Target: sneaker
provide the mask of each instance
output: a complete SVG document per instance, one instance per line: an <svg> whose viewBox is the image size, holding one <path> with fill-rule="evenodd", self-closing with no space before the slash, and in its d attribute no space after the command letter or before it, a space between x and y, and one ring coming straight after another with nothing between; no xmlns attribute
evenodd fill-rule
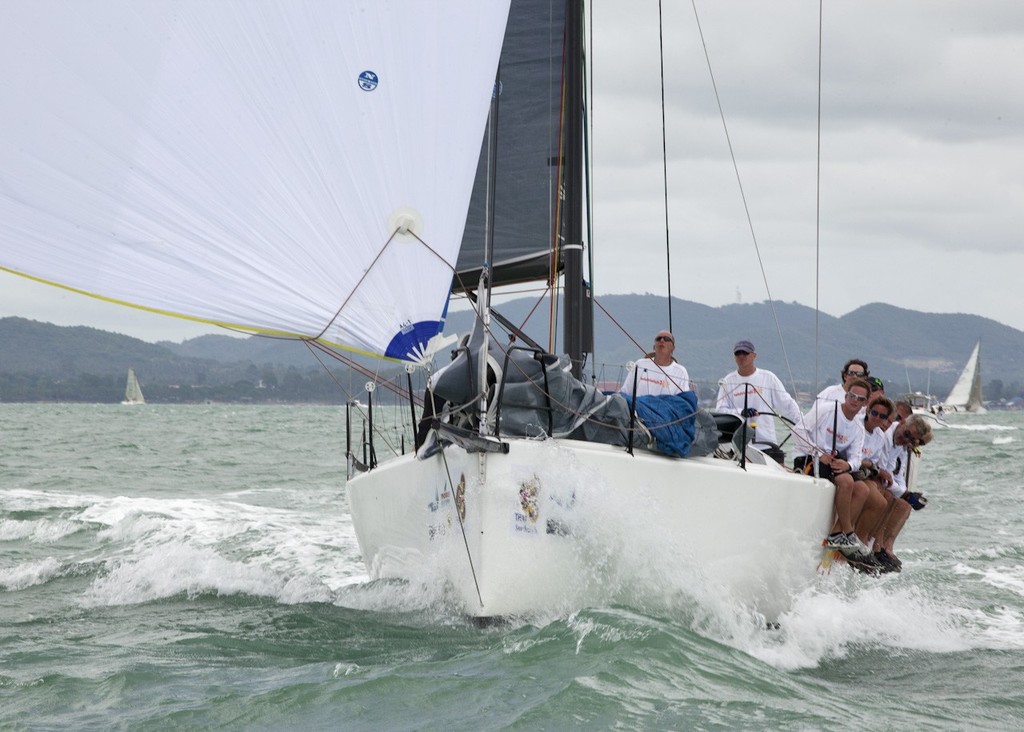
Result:
<svg viewBox="0 0 1024 732"><path fill-rule="evenodd" d="M837 547L847 558L854 557L862 558L871 556L871 553L865 545L854 532L845 533L845 545Z"/></svg>
<svg viewBox="0 0 1024 732"><path fill-rule="evenodd" d="M883 572L901 572L901 562L883 548L873 554L874 557L881 566Z"/></svg>
<svg viewBox="0 0 1024 732"><path fill-rule="evenodd" d="M825 539L825 546L835 549L839 549L841 550L849 546L849 540L846 534L842 532L834 532Z"/></svg>
<svg viewBox="0 0 1024 732"><path fill-rule="evenodd" d="M865 556L847 556L846 561L852 568L862 573L873 576L877 576L884 571L877 559L873 555L869 554Z"/></svg>

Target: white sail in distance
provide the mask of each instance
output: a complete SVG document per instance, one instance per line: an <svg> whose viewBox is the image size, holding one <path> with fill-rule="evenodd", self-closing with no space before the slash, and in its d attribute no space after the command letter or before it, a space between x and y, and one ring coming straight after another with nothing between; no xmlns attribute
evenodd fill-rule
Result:
<svg viewBox="0 0 1024 732"><path fill-rule="evenodd" d="M145 404L145 400L135 372L133 368L129 368L126 383L125 396L122 404L128 405Z"/></svg>
<svg viewBox="0 0 1024 732"><path fill-rule="evenodd" d="M982 395L980 365L980 340L975 346L956 383L943 404L944 408L948 410L973 412L984 411Z"/></svg>

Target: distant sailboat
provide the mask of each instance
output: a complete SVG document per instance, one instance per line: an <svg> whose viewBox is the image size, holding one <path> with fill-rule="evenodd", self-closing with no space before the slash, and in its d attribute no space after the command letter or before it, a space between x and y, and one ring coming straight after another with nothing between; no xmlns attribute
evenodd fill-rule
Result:
<svg viewBox="0 0 1024 732"><path fill-rule="evenodd" d="M122 403L126 405L145 404L145 400L135 372L133 368L129 368L128 371L125 393L125 397Z"/></svg>
<svg viewBox="0 0 1024 732"><path fill-rule="evenodd" d="M943 404L943 408L947 411L962 411L978 413L985 412L982 402L982 396L980 366L980 339L976 344L966 364L953 388Z"/></svg>

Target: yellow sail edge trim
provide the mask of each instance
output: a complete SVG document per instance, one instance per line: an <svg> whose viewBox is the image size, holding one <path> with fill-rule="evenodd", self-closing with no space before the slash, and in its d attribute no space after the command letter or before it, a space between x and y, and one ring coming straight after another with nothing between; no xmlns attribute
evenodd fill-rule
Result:
<svg viewBox="0 0 1024 732"><path fill-rule="evenodd" d="M26 279L105 302L146 312L192 322L205 324L228 329L266 336L319 342L334 348L386 361L401 362L401 360L364 350L347 346L322 338L317 338L285 331L243 325L212 320L141 305L101 295L14 270L0 265L0 270Z"/></svg>

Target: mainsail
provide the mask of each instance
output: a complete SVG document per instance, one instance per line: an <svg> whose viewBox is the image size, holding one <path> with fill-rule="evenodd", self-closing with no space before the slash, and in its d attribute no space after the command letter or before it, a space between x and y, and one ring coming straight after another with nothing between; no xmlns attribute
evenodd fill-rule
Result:
<svg viewBox="0 0 1024 732"><path fill-rule="evenodd" d="M349 2L234 0L138 3L114 0L100 4L61 4L59 12L30 2L6 6L0 38L0 107L0 268L101 298L243 330L313 338L380 355L414 359L441 326L466 216L510 1L412 0Z"/></svg>
<svg viewBox="0 0 1024 732"><path fill-rule="evenodd" d="M135 372L133 368L129 368L126 383L126 387L124 400L121 404L127 404L131 405L138 404L145 404L145 400Z"/></svg>
<svg viewBox="0 0 1024 732"><path fill-rule="evenodd" d="M942 406L947 410L975 412L983 411L980 365L980 339L976 344L969 358L956 383Z"/></svg>
<svg viewBox="0 0 1024 732"><path fill-rule="evenodd" d="M481 149L470 208L457 267L459 275L452 289L476 288L480 267L485 260L485 243L489 223L494 229L493 285L547 278L559 264L552 261L557 222L561 224L557 207L562 158L560 140L562 111L565 5L544 0L518 0L512 6L500 59L494 111L489 123L494 129L495 150L486 136ZM488 211L488 195L493 188L493 205Z"/></svg>

